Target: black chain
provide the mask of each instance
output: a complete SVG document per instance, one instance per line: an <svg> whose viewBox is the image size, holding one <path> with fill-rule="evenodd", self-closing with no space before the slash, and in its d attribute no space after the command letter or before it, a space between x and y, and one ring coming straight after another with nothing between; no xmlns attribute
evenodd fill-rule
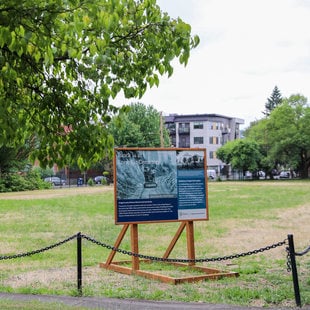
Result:
<svg viewBox="0 0 310 310"><path fill-rule="evenodd" d="M83 238L93 243L111 250L127 255L141 258L154 261L167 262L195 263L210 262L215 262L243 257L253 255L282 246L286 244L286 240L255 250L227 256L210 258L194 259L187 259L167 258L145 255L125 250L106 244L84 234L80 234L81 238ZM59 242L43 248L29 252L11 255L0 256L0 260L5 260L12 259L29 256L47 251L70 241L77 238L78 234L76 234ZM288 267L290 262L289 251L288 253Z"/></svg>
<svg viewBox="0 0 310 310"><path fill-rule="evenodd" d="M193 259L185 259L167 258L163 258L159 257L151 256L135 253L117 248L98 241L88 236L82 234L81 237L89 241L106 248L123 254L149 260L156 261L165 262L163 261L170 262L192 263L213 262L227 260L253 255L282 246L286 244L286 238L285 240L259 249L238 254L231 255L227 256L211 258Z"/></svg>
<svg viewBox="0 0 310 310"><path fill-rule="evenodd" d="M72 240L76 238L77 236L77 234L74 235L64 240L54 244L47 246L47 247L32 251L24 253L17 254L11 255L0 256L0 260L6 260L13 259L17 258L30 256L36 254L44 252L59 246Z"/></svg>
<svg viewBox="0 0 310 310"><path fill-rule="evenodd" d="M286 247L287 257L287 264L286 262L287 266L287 272L291 272L292 268L291 258L290 253L289 247Z"/></svg>
<svg viewBox="0 0 310 310"><path fill-rule="evenodd" d="M290 272L292 271L292 265L290 252L289 247L286 247L287 257L287 271ZM310 251L310 245L309 247L304 250L305 251L299 252L298 252L293 253L297 256L302 256L306 254Z"/></svg>
<svg viewBox="0 0 310 310"><path fill-rule="evenodd" d="M310 253L310 245L309 247L304 250L305 251L300 252L296 252L295 255L298 256L302 256L308 253L309 251Z"/></svg>

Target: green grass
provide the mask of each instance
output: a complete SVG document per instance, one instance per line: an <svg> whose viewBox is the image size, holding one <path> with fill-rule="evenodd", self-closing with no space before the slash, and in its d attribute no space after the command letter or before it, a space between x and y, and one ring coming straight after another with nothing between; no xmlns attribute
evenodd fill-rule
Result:
<svg viewBox="0 0 310 310"><path fill-rule="evenodd" d="M301 251L309 246L310 227L302 224L310 222L310 181L259 181L257 182L211 182L208 186L209 208L210 221L194 222L196 258L216 257L250 251L284 240L288 234L294 233L295 251ZM295 306L292 276L286 269L286 252L284 246L257 254L236 259L202 264L208 267L237 272L241 275L237 278L224 278L220 280L172 285L138 277L125 275L99 268L98 263L106 261L109 251L105 248L83 239L83 295L158 300L193 301L253 306ZM82 189L58 189L28 193L8 194L0 194L0 255L10 255L27 252L48 246L80 232L106 244L113 245L122 227L114 224L114 208L113 187L108 190L100 191L89 188L89 193ZM0 261L0 291L32 294L77 295L76 282L76 239L55 248L32 256ZM162 256L180 224L178 223L139 224L139 250L143 255ZM303 305L310 304L310 254L297 258L300 292ZM142 268L161 273L168 273L175 276L187 274L192 275L191 271L184 269L177 269L169 265L155 263ZM170 257L186 258L186 237L183 232ZM130 251L130 235L129 230L120 247ZM127 255L116 254L115 260L131 259ZM8 309L3 307L0 299L0 309ZM30 309L41 309L34 306Z"/></svg>

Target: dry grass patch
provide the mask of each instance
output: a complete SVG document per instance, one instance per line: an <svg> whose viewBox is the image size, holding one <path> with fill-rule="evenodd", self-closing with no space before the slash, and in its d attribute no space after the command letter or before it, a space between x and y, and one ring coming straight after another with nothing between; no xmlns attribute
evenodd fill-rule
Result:
<svg viewBox="0 0 310 310"><path fill-rule="evenodd" d="M306 238L308 237L308 244L310 244L310 225L310 202L309 204L294 208L275 212L272 219L242 219L238 220L232 219L223 220L217 224L226 227L228 231L218 238L214 237L209 241L206 233L206 243L210 242L218 248L218 253L227 254L239 253L241 251L247 251L256 249L277 243L286 239L288 234L293 234L295 243L295 247L296 251L300 247L304 247L307 242ZM284 246L271 250L273 257L283 257ZM227 253L227 248L231 253Z"/></svg>
<svg viewBox="0 0 310 310"><path fill-rule="evenodd" d="M4 200L8 199L12 200L18 200L41 199L46 199L66 197L71 196L84 195L88 195L104 193L112 190L115 188L112 186L98 186L88 187L74 187L68 188L70 187L57 188L45 190L40 190L20 192L0 193L0 200Z"/></svg>

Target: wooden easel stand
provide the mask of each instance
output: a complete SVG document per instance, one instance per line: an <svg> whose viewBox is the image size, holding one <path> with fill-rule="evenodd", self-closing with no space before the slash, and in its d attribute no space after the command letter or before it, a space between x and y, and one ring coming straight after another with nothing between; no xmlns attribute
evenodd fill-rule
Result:
<svg viewBox="0 0 310 310"><path fill-rule="evenodd" d="M133 274L145 277L151 279L161 281L165 283L177 284L185 282L195 282L207 279L216 280L225 277L237 277L239 273L231 272L223 272L216 269L196 266L194 261L187 264L181 263L168 263L181 268L182 267L186 266L193 270L200 271L205 274L178 278L171 277L169 276L143 270L140 270L140 262L144 262L151 263L151 260L141 260L136 256L132 256L131 261L128 261L112 262L117 251L112 250L109 255L105 263L100 263L100 267L104 268L125 274ZM193 221L183 221L180 225L175 235L171 241L167 249L162 258L167 260L178 240L185 228L186 228L187 254L189 260L195 260L194 233L194 225ZM114 246L114 247L118 249L130 225L131 249L132 253L139 253L138 240L138 224L125 224L119 234ZM121 265L130 263L131 262L132 266L131 268L123 266Z"/></svg>

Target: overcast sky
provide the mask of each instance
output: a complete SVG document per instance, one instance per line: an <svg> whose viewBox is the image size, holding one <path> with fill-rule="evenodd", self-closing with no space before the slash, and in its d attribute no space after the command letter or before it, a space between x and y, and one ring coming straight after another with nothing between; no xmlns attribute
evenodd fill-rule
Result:
<svg viewBox="0 0 310 310"><path fill-rule="evenodd" d="M245 119L245 128L254 120L262 118L265 104L277 84L283 98L298 93L310 99L310 0L156 0L160 7L172 17L180 17L192 26L192 34L197 34L201 41L197 48L193 50L187 66L175 65L173 74L169 79L161 76L159 88L148 89L140 102L152 106L166 115L170 113L191 114L213 113Z"/></svg>

